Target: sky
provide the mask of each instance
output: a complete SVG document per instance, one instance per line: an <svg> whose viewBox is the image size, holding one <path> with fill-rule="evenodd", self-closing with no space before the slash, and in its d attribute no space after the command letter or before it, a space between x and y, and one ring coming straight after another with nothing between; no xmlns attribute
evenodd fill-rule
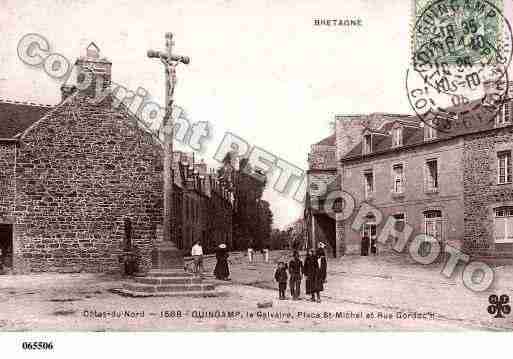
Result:
<svg viewBox="0 0 513 359"><path fill-rule="evenodd" d="M60 82L52 79L40 69L27 66L18 59L16 49L20 38L27 33L38 33L48 39L52 51L62 54L71 61L85 54L85 47L93 40L100 48L101 54L112 61L112 80L130 89L145 88L154 100L163 104L164 90L163 68L156 60L145 57L147 49L163 49L165 32L174 32L175 52L191 57L191 64L178 67L178 83L175 92L175 103L184 109L192 122L207 121L212 125L212 137L206 144L205 162L216 165L212 158L225 133L232 132L248 142L306 170L310 145L330 135L332 130L330 124L336 115L380 112L411 113L405 86L405 75L409 64L411 9L411 0L275 1L250 0L202 1L181 0L111 1L70 0L22 1L0 0L0 98L56 105L60 99ZM292 194L279 194L269 185L263 197L270 202L276 227L283 227L303 215L302 206L292 199ZM336 27L314 26L315 18L362 19L361 27ZM513 13L509 3L506 13Z"/></svg>

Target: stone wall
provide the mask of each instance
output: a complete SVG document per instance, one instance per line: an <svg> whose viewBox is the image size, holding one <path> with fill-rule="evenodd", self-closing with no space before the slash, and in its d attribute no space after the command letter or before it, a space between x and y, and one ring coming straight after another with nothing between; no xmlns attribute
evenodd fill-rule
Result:
<svg viewBox="0 0 513 359"><path fill-rule="evenodd" d="M308 156L308 160L309 168L322 169L332 169L336 168L336 147L329 145L321 145L317 144L311 146L311 150Z"/></svg>
<svg viewBox="0 0 513 359"><path fill-rule="evenodd" d="M463 240L463 143L463 139L455 139L439 143L435 143L416 148L399 150L386 154L345 162L343 169L343 189L355 199L355 208L354 215L345 222L345 229L341 231L346 253L360 254L361 233L353 230L351 225L361 203L365 201L379 209L383 215L383 220L378 227L378 234L385 222L387 217L396 214L404 213L406 222L414 228L413 236L420 233L424 233L424 210L442 210L442 237L445 243L460 247ZM435 193L426 190L424 181L425 161L436 157L438 161L438 174L439 189ZM404 171L404 190L402 195L393 194L392 166L399 163L403 165ZM371 199L364 199L364 187L363 172L372 168L374 176L374 194Z"/></svg>
<svg viewBox="0 0 513 359"><path fill-rule="evenodd" d="M124 237L123 219L129 216L133 225L133 244L140 251L142 268L150 268L150 255L158 224L162 223L161 176L162 163L159 149L151 137L138 128L132 118L122 110L116 110L107 104L92 104L85 98L72 98L52 111L22 138L18 153L16 175L17 196L15 209L17 256L19 260L15 265L16 271L79 271L98 272L119 270L118 259Z"/></svg>
<svg viewBox="0 0 513 359"><path fill-rule="evenodd" d="M513 243L494 244L494 209L501 206L513 206L513 184L498 184L497 163L497 151L513 150L513 134L511 126L498 130L467 136L464 143L464 213L465 219L464 238L465 250L470 253L479 256L513 257Z"/></svg>
<svg viewBox="0 0 513 359"><path fill-rule="evenodd" d="M15 187L14 177L15 165L15 159L16 143L11 141L6 141L4 142L0 142L0 221L3 223L9 223L9 217L11 216L14 209Z"/></svg>

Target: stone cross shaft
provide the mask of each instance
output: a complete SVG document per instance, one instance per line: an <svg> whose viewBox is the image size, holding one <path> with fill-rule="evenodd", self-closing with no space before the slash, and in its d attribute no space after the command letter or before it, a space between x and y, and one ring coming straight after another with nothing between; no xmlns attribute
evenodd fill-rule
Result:
<svg viewBox="0 0 513 359"><path fill-rule="evenodd" d="M161 51L149 50L146 55L150 58L159 58L165 68L165 80L166 84L165 101L166 106L165 111L165 116L163 120L164 136L164 161L163 165L164 199L163 234L163 240L167 242L173 241L172 235L173 221L173 180L172 175L173 137L174 127L172 121L173 96L176 83L176 73L175 68L179 63L188 64L190 61L189 57L176 55L172 54L173 41L173 37L172 33L166 33L165 37L166 41L166 47L165 51Z"/></svg>

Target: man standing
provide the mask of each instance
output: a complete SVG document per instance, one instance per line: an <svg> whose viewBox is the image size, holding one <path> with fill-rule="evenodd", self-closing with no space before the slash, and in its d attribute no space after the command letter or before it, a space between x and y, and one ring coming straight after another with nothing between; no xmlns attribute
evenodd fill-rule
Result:
<svg viewBox="0 0 513 359"><path fill-rule="evenodd" d="M293 259L289 263L290 284L290 288L291 294L293 300L298 300L300 296L300 288L302 276L303 269L303 265L300 259L299 260L299 255L298 251L293 251Z"/></svg>
<svg viewBox="0 0 513 359"><path fill-rule="evenodd" d="M264 246L263 253L265 263L269 263L269 250L267 246L265 248Z"/></svg>
<svg viewBox="0 0 513 359"><path fill-rule="evenodd" d="M203 250L201 245L199 241L196 241L195 245L192 247L191 254L193 258L194 268L194 272L198 275L202 275L203 271Z"/></svg>
<svg viewBox="0 0 513 359"><path fill-rule="evenodd" d="M252 263L253 257L253 242L251 239L248 244L247 252L248 258L249 263Z"/></svg>

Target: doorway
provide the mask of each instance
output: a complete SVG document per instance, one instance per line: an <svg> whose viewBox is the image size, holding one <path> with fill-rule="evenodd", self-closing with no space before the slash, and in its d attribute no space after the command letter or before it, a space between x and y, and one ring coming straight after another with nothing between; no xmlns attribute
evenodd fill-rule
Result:
<svg viewBox="0 0 513 359"><path fill-rule="evenodd" d="M326 250L330 252L335 259L337 257L336 234L336 220L325 214L319 214L315 216L315 220L314 225L316 225L315 230L315 241L318 243L322 242L327 246Z"/></svg>
<svg viewBox="0 0 513 359"><path fill-rule="evenodd" d="M12 268L13 264L13 224L0 224L0 264L3 264L3 268Z"/></svg>
<svg viewBox="0 0 513 359"><path fill-rule="evenodd" d="M368 215L366 218L366 223L363 224L362 234L361 253L362 256L373 255L377 255L377 229L376 220L373 215Z"/></svg>

